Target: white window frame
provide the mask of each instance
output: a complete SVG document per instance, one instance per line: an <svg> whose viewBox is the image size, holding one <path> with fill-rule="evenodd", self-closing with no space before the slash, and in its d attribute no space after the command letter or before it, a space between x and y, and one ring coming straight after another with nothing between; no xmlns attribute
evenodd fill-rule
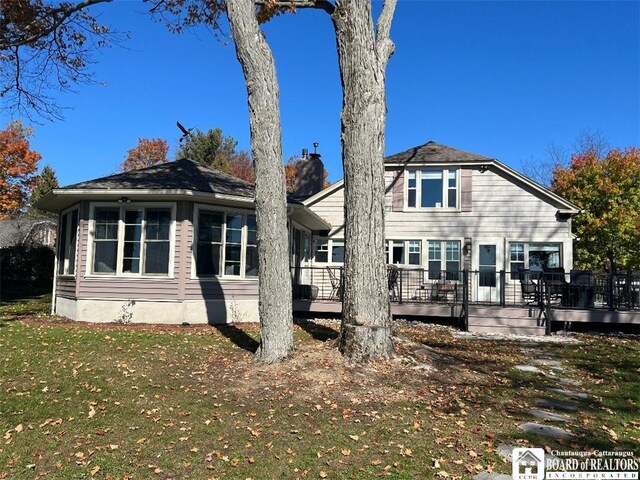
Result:
<svg viewBox="0 0 640 480"><path fill-rule="evenodd" d="M57 276L75 277L77 276L78 264L78 252L80 224L79 207L76 205L61 212L60 219L60 226L59 231L61 235L63 229L62 222L66 221L66 229L64 242L59 242L58 253L59 264L56 273ZM72 217L75 210L77 212L76 235L75 240L74 257L73 261L74 265L73 273L69 273L69 268L71 264L67 254L71 243L71 231ZM68 217L65 219L65 214Z"/></svg>
<svg viewBox="0 0 640 480"><path fill-rule="evenodd" d="M454 211L459 211L460 207L460 168L451 168L439 166L426 166L421 168L413 168L405 170L405 178L406 178L404 190L404 209L410 211L420 210L439 211L445 210ZM422 207L422 172L426 170L440 170L442 173L442 206L438 207ZM456 184L455 188L456 194L456 207L449 207L448 203L449 192L452 188L449 185L449 176L450 172L455 172L455 176ZM409 206L409 190L415 190L416 194L415 206ZM415 188L409 188L409 178L411 174L415 174L416 185Z"/></svg>
<svg viewBox="0 0 640 480"><path fill-rule="evenodd" d="M97 278L111 278L115 277L132 278L147 278L170 279L174 278L174 267L176 224L176 204L165 202L134 202L125 204L112 202L91 202L90 207L90 215L87 251L86 276ZM151 274L143 273L146 255L145 234L145 217L146 209L170 209L171 218L169 229L169 245L168 274L155 273ZM119 209L116 267L116 272L94 272L95 232L96 227L95 216L95 208L115 208ZM123 272L124 242L125 229L124 218L125 209L139 208L144 210L141 236L140 240L141 244L140 267L138 273Z"/></svg>
<svg viewBox="0 0 640 480"><path fill-rule="evenodd" d="M345 262L333 262L333 248L334 242L340 246L344 247L345 243L344 239L340 238L319 237L313 240L313 264L330 265L343 265ZM319 246L326 246L326 250L322 250L327 252L327 262L318 261L316 258L316 253Z"/></svg>
<svg viewBox="0 0 640 480"><path fill-rule="evenodd" d="M523 270L530 270L530 246L533 244L549 244L558 246L559 258L559 266L564 267L564 258L565 254L564 249L564 242L560 241L538 240L528 240L524 241L516 240L508 240L507 257L509 270L511 270L511 245L518 244L524 245L524 263ZM511 272L509 279L513 281L518 281L519 277L514 275L515 272ZM520 261L515 263L521 263Z"/></svg>
<svg viewBox="0 0 640 480"><path fill-rule="evenodd" d="M197 279L203 281L214 281L217 279L227 279L253 281L258 281L258 275L254 276L245 276L248 232L247 216L256 216L255 210L232 208L224 207L216 205L196 204L194 208L193 231L193 245L191 263L191 279ZM197 276L197 252L200 212L203 211L214 212L223 214L223 218L221 238L220 274L215 275ZM244 215L241 237L241 248L240 275L225 274L227 217L230 215Z"/></svg>
<svg viewBox="0 0 640 480"><path fill-rule="evenodd" d="M423 264L423 240L414 238L404 238L400 239L390 238L385 240L385 251L387 264L391 265L392 264L399 265L410 268L420 268ZM393 248L391 244L396 242L401 242L404 254L403 257L404 263L393 263ZM409 263L411 253L420 255L418 263ZM419 248L418 252L410 252L411 244L417 242L418 242Z"/></svg>
<svg viewBox="0 0 640 480"><path fill-rule="evenodd" d="M451 281L461 281L459 272L462 271L464 259L464 255L462 251L463 245L462 239L446 239L430 238L425 241L426 249L425 248L426 256L425 265L426 277L431 281L446 280L446 278L437 278L439 279L429 278L429 263L432 261L440 261L440 275L444 272L446 272L446 266L448 262L447 257L447 243L454 242L458 244L458 265L459 263L458 273L459 278ZM431 260L429 256L429 247L430 243L436 243L436 242L440 244L440 260Z"/></svg>

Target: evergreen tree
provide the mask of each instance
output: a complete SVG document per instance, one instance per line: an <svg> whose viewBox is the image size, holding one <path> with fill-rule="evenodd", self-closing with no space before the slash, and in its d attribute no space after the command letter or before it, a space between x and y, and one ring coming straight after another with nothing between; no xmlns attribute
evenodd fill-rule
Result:
<svg viewBox="0 0 640 480"><path fill-rule="evenodd" d="M221 129L218 128L209 130L205 133L198 129L186 137L176 154L177 159L187 158L220 171L231 174L232 173L231 160L234 154L238 142L231 136L224 136Z"/></svg>
<svg viewBox="0 0 640 480"><path fill-rule="evenodd" d="M53 168L48 165L46 165L39 176L35 179L35 185L29 201L30 205L32 206L43 197L54 189L59 187L57 176Z"/></svg>

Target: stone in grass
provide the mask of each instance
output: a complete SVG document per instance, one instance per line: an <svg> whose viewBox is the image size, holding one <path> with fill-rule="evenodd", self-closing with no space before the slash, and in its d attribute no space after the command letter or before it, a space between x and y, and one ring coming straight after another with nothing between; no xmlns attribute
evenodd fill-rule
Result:
<svg viewBox="0 0 640 480"><path fill-rule="evenodd" d="M513 480L513 477L510 475L494 473L482 472L477 474L473 477L473 480Z"/></svg>
<svg viewBox="0 0 640 480"><path fill-rule="evenodd" d="M568 440L574 437L572 433L561 428L554 426L545 425L529 422L518 426L519 429L526 432L540 435L558 440Z"/></svg>
<svg viewBox="0 0 640 480"><path fill-rule="evenodd" d="M557 360L547 359L538 358L532 360L532 363L539 365L551 367L561 367L562 363L561 362Z"/></svg>
<svg viewBox="0 0 640 480"><path fill-rule="evenodd" d="M537 404L547 408L555 409L559 409L569 411L574 411L578 410L578 406L575 402L559 400L548 398L538 398L534 400Z"/></svg>
<svg viewBox="0 0 640 480"><path fill-rule="evenodd" d="M549 388L548 391L566 396L572 398L581 399L585 399L589 398L589 394L588 394L584 392L577 392L556 388Z"/></svg>
<svg viewBox="0 0 640 480"><path fill-rule="evenodd" d="M496 448L496 453L504 460L508 462L512 461L511 460L513 449L518 448L518 447L512 445L502 444Z"/></svg>
<svg viewBox="0 0 640 480"><path fill-rule="evenodd" d="M516 365L515 368L519 370L524 372L537 373L541 373L540 369L534 366L530 365Z"/></svg>
<svg viewBox="0 0 640 480"><path fill-rule="evenodd" d="M565 385L574 386L578 386L582 384L579 380L566 378L558 377L556 380L562 384Z"/></svg>
<svg viewBox="0 0 640 480"><path fill-rule="evenodd" d="M574 419L576 417L563 415L552 412L547 411L538 409L532 409L527 411L528 414L540 419L549 421L564 422L568 422Z"/></svg>

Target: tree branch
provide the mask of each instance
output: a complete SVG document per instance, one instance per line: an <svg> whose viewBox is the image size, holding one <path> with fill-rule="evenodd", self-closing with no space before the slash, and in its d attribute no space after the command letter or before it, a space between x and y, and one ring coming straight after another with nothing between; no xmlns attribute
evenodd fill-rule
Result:
<svg viewBox="0 0 640 480"><path fill-rule="evenodd" d="M282 8L311 8L324 10L326 12L330 15L332 15L335 9L334 4L327 0L290 0L286 1L275 0L275 5ZM270 2L263 0L256 0L255 4L260 6L269 4Z"/></svg>
<svg viewBox="0 0 640 480"><path fill-rule="evenodd" d="M114 0L85 0L71 7L54 9L45 13L53 18L52 23L46 29L42 30L37 29L34 33L25 38L17 38L14 40L4 38L0 40L0 50L26 45L28 45L49 35L57 29L70 17L74 14L90 6L101 3L108 3ZM29 31L29 28L24 29Z"/></svg>
<svg viewBox="0 0 640 480"><path fill-rule="evenodd" d="M376 31L376 50L381 63L380 67L384 70L389 59L395 50L395 46L393 42L390 38L390 31L397 0L384 0L383 9L378 19Z"/></svg>

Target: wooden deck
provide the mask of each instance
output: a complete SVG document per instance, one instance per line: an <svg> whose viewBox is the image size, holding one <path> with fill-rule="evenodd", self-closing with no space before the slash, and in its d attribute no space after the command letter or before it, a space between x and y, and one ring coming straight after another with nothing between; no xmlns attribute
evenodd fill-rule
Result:
<svg viewBox="0 0 640 480"><path fill-rule="evenodd" d="M487 306L470 304L468 315L468 328L470 332L485 333L495 333L529 335L544 335L546 330L544 324L545 318L541 315L537 306ZM551 310L552 322L563 323L574 323L631 324L640 325L640 310L628 311L611 311L600 309L587 310L583 309L557 308ZM462 304L454 304L419 302L391 303L391 312L394 317L447 317L453 319L456 324L462 313ZM293 305L294 313L316 314L323 315L329 314L336 315L341 314L342 304L338 301L319 300L315 301L305 300L294 300Z"/></svg>

